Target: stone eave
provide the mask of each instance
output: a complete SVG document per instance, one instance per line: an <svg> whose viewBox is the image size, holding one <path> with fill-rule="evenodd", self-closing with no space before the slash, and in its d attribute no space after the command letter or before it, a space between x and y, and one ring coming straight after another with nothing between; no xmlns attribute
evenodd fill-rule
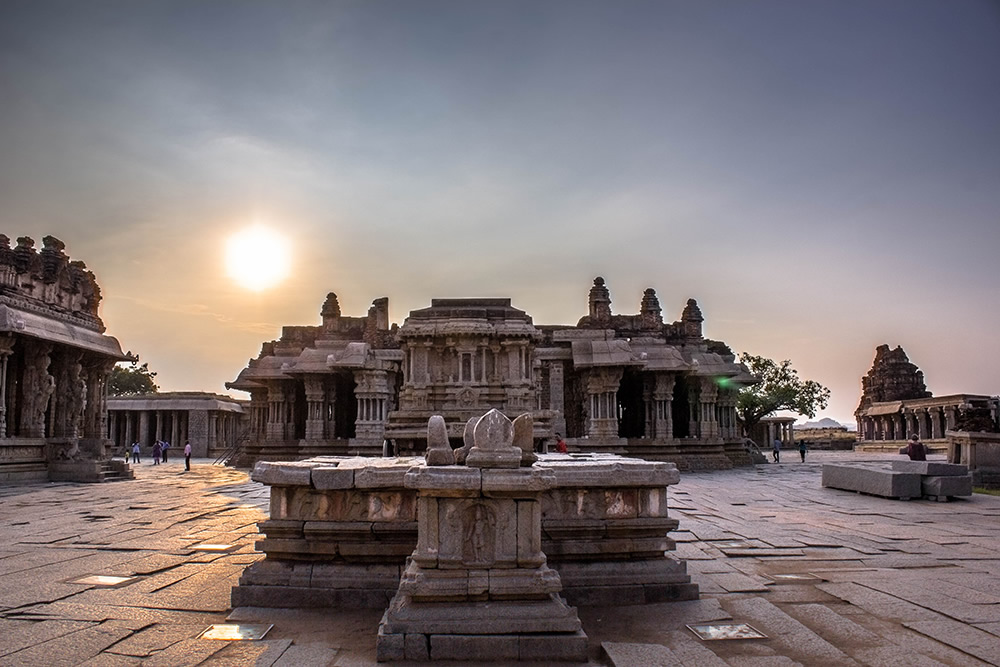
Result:
<svg viewBox="0 0 1000 667"><path fill-rule="evenodd" d="M122 352L120 344L116 338L64 321L38 313L20 309L5 303L0 303L0 331L26 336L93 352L117 361L125 361L131 359Z"/></svg>

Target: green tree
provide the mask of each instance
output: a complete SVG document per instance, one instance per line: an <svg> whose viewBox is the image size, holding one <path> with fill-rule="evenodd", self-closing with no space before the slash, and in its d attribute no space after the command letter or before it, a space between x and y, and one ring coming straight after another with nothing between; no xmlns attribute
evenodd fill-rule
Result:
<svg viewBox="0 0 1000 667"><path fill-rule="evenodd" d="M158 392L158 387L154 380L157 373L149 370L147 363L138 364L138 359L130 363L125 362L117 364L113 367L109 378L108 389L110 395L119 396L137 395Z"/></svg>
<svg viewBox="0 0 1000 667"><path fill-rule="evenodd" d="M817 411L827 407L831 391L813 380L801 380L788 359L779 364L769 358L742 353L739 358L747 367L752 375L760 379L759 383L745 387L739 392L736 408L738 418L743 422L746 432L750 433L761 419L780 410L787 410L811 418L815 417Z"/></svg>

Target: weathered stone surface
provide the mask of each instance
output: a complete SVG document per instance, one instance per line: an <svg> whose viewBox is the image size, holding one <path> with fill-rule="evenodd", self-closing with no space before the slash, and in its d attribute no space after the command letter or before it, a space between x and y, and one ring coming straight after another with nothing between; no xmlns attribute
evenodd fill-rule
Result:
<svg viewBox="0 0 1000 667"><path fill-rule="evenodd" d="M449 443L445 421L441 415L434 415L429 418L427 428L427 448L425 456L427 466L439 466L454 465L455 457Z"/></svg>
<svg viewBox="0 0 1000 667"><path fill-rule="evenodd" d="M279 463L260 461L255 465L252 475L252 480L271 486L309 486L311 482L311 473L314 465L307 461L299 462L287 462Z"/></svg>
<svg viewBox="0 0 1000 667"><path fill-rule="evenodd" d="M972 474L967 474L963 476L923 476L921 482L923 495L941 498L959 496L971 496L973 491Z"/></svg>
<svg viewBox="0 0 1000 667"><path fill-rule="evenodd" d="M534 451L533 419L530 413L526 413L519 416L513 420L513 445L521 450L521 467L530 466L539 459Z"/></svg>
<svg viewBox="0 0 1000 667"><path fill-rule="evenodd" d="M822 472L822 486L853 491L890 498L900 498L907 499L921 496L921 475L914 473L895 472L889 469L837 464L824 464Z"/></svg>
<svg viewBox="0 0 1000 667"><path fill-rule="evenodd" d="M351 468L346 468L317 466L312 468L311 477L311 482L314 488L320 490L337 489L335 490L349 489L354 487L355 470Z"/></svg>
<svg viewBox="0 0 1000 667"><path fill-rule="evenodd" d="M891 469L898 472L914 473L922 475L945 476L966 476L969 472L967 466L947 463L939 461L913 461L909 460L899 461L891 461Z"/></svg>
<svg viewBox="0 0 1000 667"><path fill-rule="evenodd" d="M611 667L675 667L684 663L667 647L659 644L647 644L620 642L602 642L601 647L603 653Z"/></svg>
<svg viewBox="0 0 1000 667"><path fill-rule="evenodd" d="M518 638L514 636L494 635L459 635L435 634L430 637L430 656L433 661L446 660L458 660L475 662L518 661L519 652Z"/></svg>

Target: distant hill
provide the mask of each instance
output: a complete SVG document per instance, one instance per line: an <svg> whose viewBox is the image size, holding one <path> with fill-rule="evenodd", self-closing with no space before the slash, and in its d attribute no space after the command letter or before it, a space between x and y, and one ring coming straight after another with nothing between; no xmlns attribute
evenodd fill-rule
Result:
<svg viewBox="0 0 1000 667"><path fill-rule="evenodd" d="M849 426L840 424L839 422L830 418L824 418L813 422L807 422L803 424L795 424L793 428L797 430L812 429L830 429L849 428Z"/></svg>

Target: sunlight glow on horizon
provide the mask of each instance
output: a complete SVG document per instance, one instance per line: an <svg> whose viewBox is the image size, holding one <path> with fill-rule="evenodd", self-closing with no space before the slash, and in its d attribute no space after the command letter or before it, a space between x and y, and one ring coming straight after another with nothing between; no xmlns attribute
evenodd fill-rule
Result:
<svg viewBox="0 0 1000 667"><path fill-rule="evenodd" d="M291 264L291 245L285 237L260 224L254 224L235 233L228 238L225 245L225 263L227 275L240 286L246 289L257 292L270 288L282 282L289 275Z"/></svg>

